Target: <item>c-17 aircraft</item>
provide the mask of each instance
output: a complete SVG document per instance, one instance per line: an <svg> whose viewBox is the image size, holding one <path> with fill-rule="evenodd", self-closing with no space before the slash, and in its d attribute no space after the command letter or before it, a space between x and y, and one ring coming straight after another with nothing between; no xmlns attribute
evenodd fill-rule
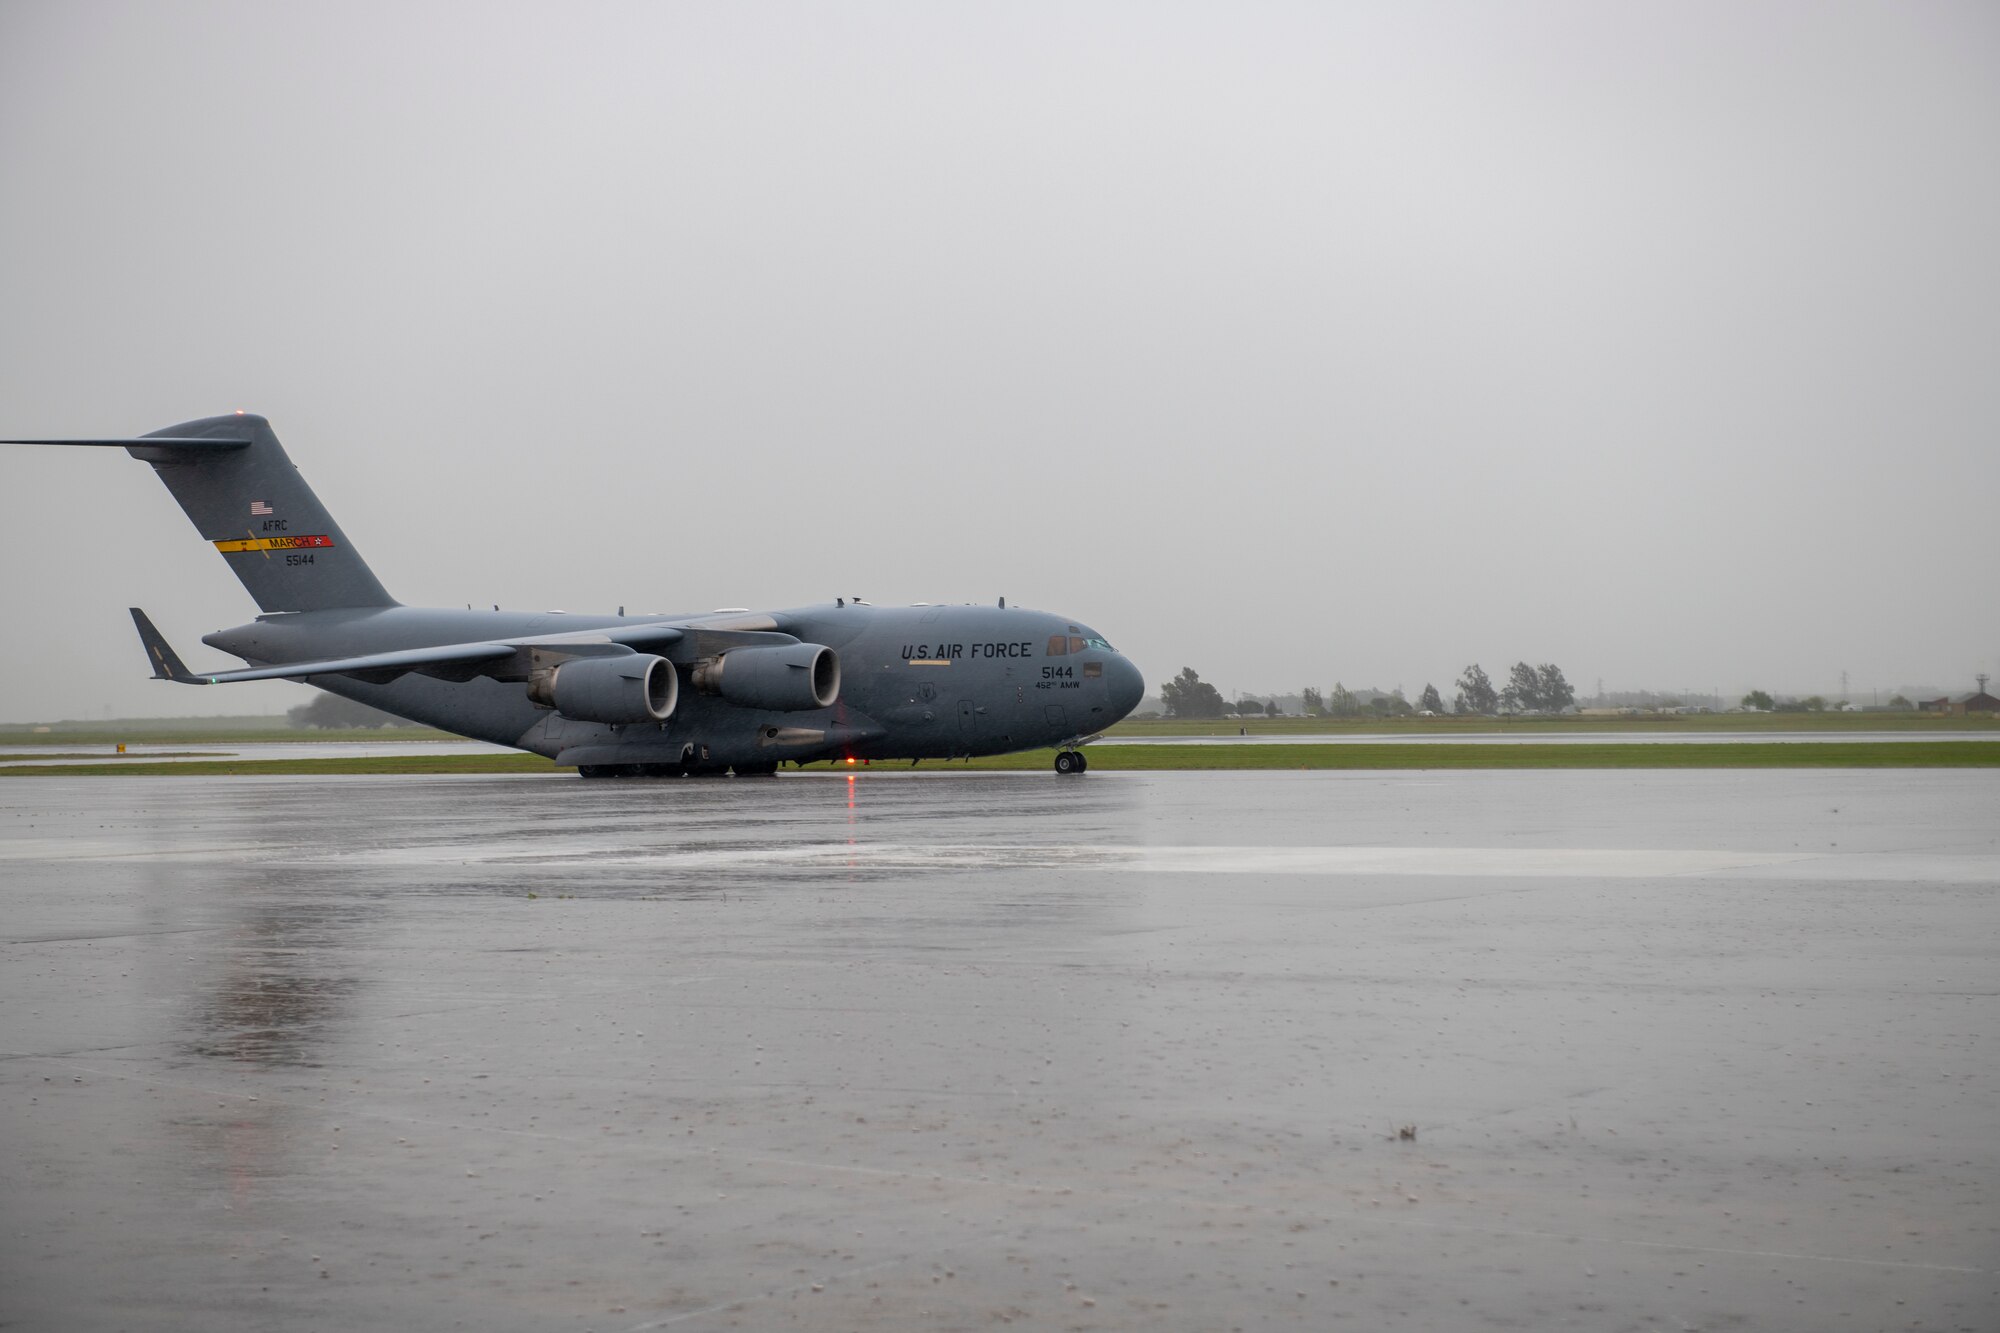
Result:
<svg viewBox="0 0 2000 1333"><path fill-rule="evenodd" d="M636 616L408 608L390 596L296 470L265 417L240 413L191 421L136 438L4 441L0 443L120 447L152 466L199 531L224 557L262 611L252 623L205 635L202 641L250 664L240 669L191 672L140 608L131 612L157 679L195 685L289 678L460 735L542 754L588 778L775 773L783 762L949 759L1053 747L1059 775L1085 772L1082 744L1129 713L1144 695L1141 672L1093 629L1061 616L1019 608L924 605L880 608L853 598L791 610Z"/></svg>

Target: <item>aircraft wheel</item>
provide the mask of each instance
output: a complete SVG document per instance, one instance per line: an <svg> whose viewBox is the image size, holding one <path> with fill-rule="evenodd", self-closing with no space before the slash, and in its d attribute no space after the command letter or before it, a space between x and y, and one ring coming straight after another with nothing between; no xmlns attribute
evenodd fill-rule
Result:
<svg viewBox="0 0 2000 1333"><path fill-rule="evenodd" d="M578 777L586 779L598 779L613 776L612 766L594 765L579 765L577 769Z"/></svg>
<svg viewBox="0 0 2000 1333"><path fill-rule="evenodd" d="M739 777L752 777L775 776L778 771L778 766L775 762L764 764L739 764L734 766L734 774Z"/></svg>
<svg viewBox="0 0 2000 1333"><path fill-rule="evenodd" d="M1058 775L1068 775L1081 772L1081 755L1070 751L1061 751L1055 756L1054 765L1055 770Z"/></svg>
<svg viewBox="0 0 2000 1333"><path fill-rule="evenodd" d="M1088 772L1089 762L1085 753L1081 751L1075 751L1074 755L1076 763L1076 771L1080 773Z"/></svg>

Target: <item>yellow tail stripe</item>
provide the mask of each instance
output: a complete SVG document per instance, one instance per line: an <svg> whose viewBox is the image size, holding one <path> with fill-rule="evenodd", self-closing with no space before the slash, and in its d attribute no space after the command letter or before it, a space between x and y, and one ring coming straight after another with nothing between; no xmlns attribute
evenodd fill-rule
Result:
<svg viewBox="0 0 2000 1333"><path fill-rule="evenodd" d="M225 540L214 541L214 545L219 552L230 553L333 547L334 543L330 537L323 535L303 535Z"/></svg>

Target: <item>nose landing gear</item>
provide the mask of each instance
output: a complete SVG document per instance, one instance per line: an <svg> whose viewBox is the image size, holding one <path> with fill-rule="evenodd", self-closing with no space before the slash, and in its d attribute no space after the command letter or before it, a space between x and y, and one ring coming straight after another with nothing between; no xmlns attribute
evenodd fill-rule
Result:
<svg viewBox="0 0 2000 1333"><path fill-rule="evenodd" d="M1058 775L1082 774L1087 771L1088 762L1082 751L1070 750L1058 751L1054 761L1054 768Z"/></svg>

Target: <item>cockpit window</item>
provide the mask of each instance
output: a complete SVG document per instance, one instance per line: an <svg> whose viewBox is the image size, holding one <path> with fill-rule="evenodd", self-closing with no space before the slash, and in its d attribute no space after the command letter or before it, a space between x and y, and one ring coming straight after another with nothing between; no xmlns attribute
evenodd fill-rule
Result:
<svg viewBox="0 0 2000 1333"><path fill-rule="evenodd" d="M1066 655L1068 651L1068 640L1063 635L1052 635L1048 641L1046 655L1053 656Z"/></svg>
<svg viewBox="0 0 2000 1333"><path fill-rule="evenodd" d="M1107 652L1116 652L1104 639L1092 637L1084 641L1086 647Z"/></svg>
<svg viewBox="0 0 2000 1333"><path fill-rule="evenodd" d="M1068 638L1068 652L1073 653L1080 653L1084 651L1086 646L1085 638L1073 635Z"/></svg>

